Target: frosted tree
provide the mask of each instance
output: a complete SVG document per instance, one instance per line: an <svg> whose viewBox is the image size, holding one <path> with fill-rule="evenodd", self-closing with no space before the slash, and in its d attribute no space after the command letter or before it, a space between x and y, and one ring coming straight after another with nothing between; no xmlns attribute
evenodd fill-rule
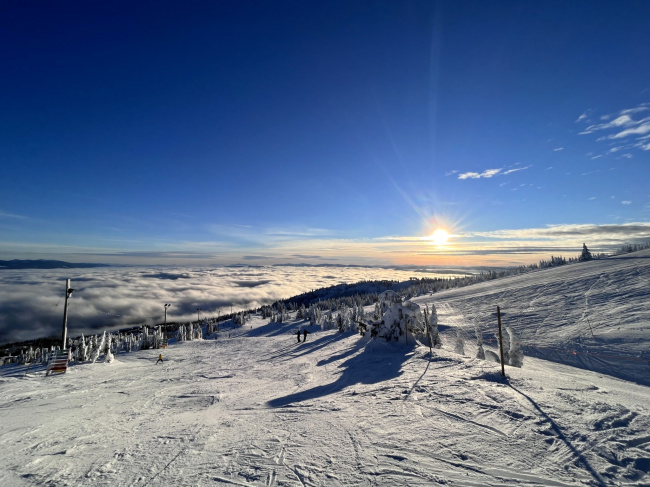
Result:
<svg viewBox="0 0 650 487"><path fill-rule="evenodd" d="M438 349L442 348L442 343L438 329L438 318L436 309L434 304L432 303L431 307L431 311L429 317L429 323L431 336L433 347Z"/></svg>
<svg viewBox="0 0 650 487"><path fill-rule="evenodd" d="M298 319L302 320L306 318L306 310L304 304L301 304L300 308L298 310L296 315L296 319Z"/></svg>
<svg viewBox="0 0 650 487"><path fill-rule="evenodd" d="M103 351L105 344L106 336L106 332L103 332L103 334L100 342L94 347L93 352L91 359L93 363L97 361L99 357L101 352Z"/></svg>
<svg viewBox="0 0 650 487"><path fill-rule="evenodd" d="M503 352L503 359L504 365L509 365L510 363L510 342L509 338L508 333L503 333L503 348L502 346ZM499 340L499 336L497 333L496 337L497 341L497 346L501 348L501 345Z"/></svg>
<svg viewBox="0 0 650 487"><path fill-rule="evenodd" d="M478 359L485 360L485 352L483 346L483 339L478 327L475 327L475 332L477 340L477 349L476 358Z"/></svg>
<svg viewBox="0 0 650 487"><path fill-rule="evenodd" d="M82 334L78 344L77 347L77 361L82 362L87 360L88 353L87 352L87 348L84 335Z"/></svg>
<svg viewBox="0 0 650 487"><path fill-rule="evenodd" d="M462 332L462 330L458 329L457 332L456 340L454 349L455 353L462 355L464 355L464 340Z"/></svg>
<svg viewBox="0 0 650 487"><path fill-rule="evenodd" d="M111 363L114 359L114 357L111 351L111 346L112 336L110 333L107 338L107 341L105 347L104 354L105 352L104 358L104 362L107 363Z"/></svg>
<svg viewBox="0 0 650 487"><path fill-rule="evenodd" d="M516 367L522 367L523 363L524 355L520 343L511 327L507 327L506 330L509 337L510 345L509 351L509 355L510 365Z"/></svg>

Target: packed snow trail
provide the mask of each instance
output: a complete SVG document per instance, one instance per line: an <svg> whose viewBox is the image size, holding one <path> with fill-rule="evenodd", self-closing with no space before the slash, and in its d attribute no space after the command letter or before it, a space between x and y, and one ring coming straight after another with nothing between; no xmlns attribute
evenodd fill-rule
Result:
<svg viewBox="0 0 650 487"><path fill-rule="evenodd" d="M306 343L295 343L294 324L269 324L257 317L235 337L176 344L163 351L164 363L156 366L157 350L118 355L117 362L75 365L64 375L44 378L41 370L31 371L26 377L3 366L0 379L0 485L107 486L230 485L253 486L410 485L650 485L649 388L598 374L528 357L523 369L507 367L508 380L502 380L499 365L454 354L448 344L430 358L428 348L368 340L355 335L313 329Z"/></svg>

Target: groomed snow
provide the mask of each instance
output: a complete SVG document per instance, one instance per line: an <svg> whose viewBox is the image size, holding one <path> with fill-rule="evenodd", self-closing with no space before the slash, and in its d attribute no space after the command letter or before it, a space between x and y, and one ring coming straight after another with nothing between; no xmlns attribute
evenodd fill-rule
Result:
<svg viewBox="0 0 650 487"><path fill-rule="evenodd" d="M497 331L496 305L501 307L503 326L512 327L519 337L527 354L608 374L650 386L650 250L586 262L505 278L416 298L415 302L428 305L434 303L441 318L441 330L451 327L464 329L467 344L475 341L475 328L479 329L488 343L494 344Z"/></svg>
<svg viewBox="0 0 650 487"><path fill-rule="evenodd" d="M216 339L179 343L163 351L164 364L155 365L158 349L116 356L115 362L75 365L66 374L46 378L42 370L6 366L1 369L0 388L0 486L145 486L256 485L314 486L361 485L406 486L439 484L473 486L508 485L650 485L650 388L605 375L528 357L522 369L507 367L508 381L500 380L500 365L454 354L452 335L442 337L446 344L431 357L427 347L376 341L313 327L306 343L296 343L296 323L270 324L257 317L244 327ZM440 314L441 325L454 316Z"/></svg>

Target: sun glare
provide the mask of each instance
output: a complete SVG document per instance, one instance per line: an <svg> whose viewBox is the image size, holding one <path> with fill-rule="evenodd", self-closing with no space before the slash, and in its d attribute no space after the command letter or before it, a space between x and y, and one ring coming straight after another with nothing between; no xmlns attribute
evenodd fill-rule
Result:
<svg viewBox="0 0 650 487"><path fill-rule="evenodd" d="M442 245L446 244L449 237L449 235L447 231L443 229L436 229L430 237L431 243L435 245Z"/></svg>

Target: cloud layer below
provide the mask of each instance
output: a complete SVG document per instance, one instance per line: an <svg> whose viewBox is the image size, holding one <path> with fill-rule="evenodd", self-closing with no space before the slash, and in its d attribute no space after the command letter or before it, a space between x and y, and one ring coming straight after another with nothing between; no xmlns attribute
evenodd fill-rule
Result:
<svg viewBox="0 0 650 487"><path fill-rule="evenodd" d="M321 267L166 267L162 268L122 267L79 269L0 271L0 343L61 334L64 301L65 279L70 278L74 291L69 302L68 327L70 335L92 334L137 324L153 325L163 323L164 303L172 303L167 316L168 322L186 322L197 319L197 308L201 309L201 317L212 316L239 310L253 308L315 289L338 284L380 279L407 280L414 272L379 268ZM418 272L418 276L442 276L431 272Z"/></svg>

